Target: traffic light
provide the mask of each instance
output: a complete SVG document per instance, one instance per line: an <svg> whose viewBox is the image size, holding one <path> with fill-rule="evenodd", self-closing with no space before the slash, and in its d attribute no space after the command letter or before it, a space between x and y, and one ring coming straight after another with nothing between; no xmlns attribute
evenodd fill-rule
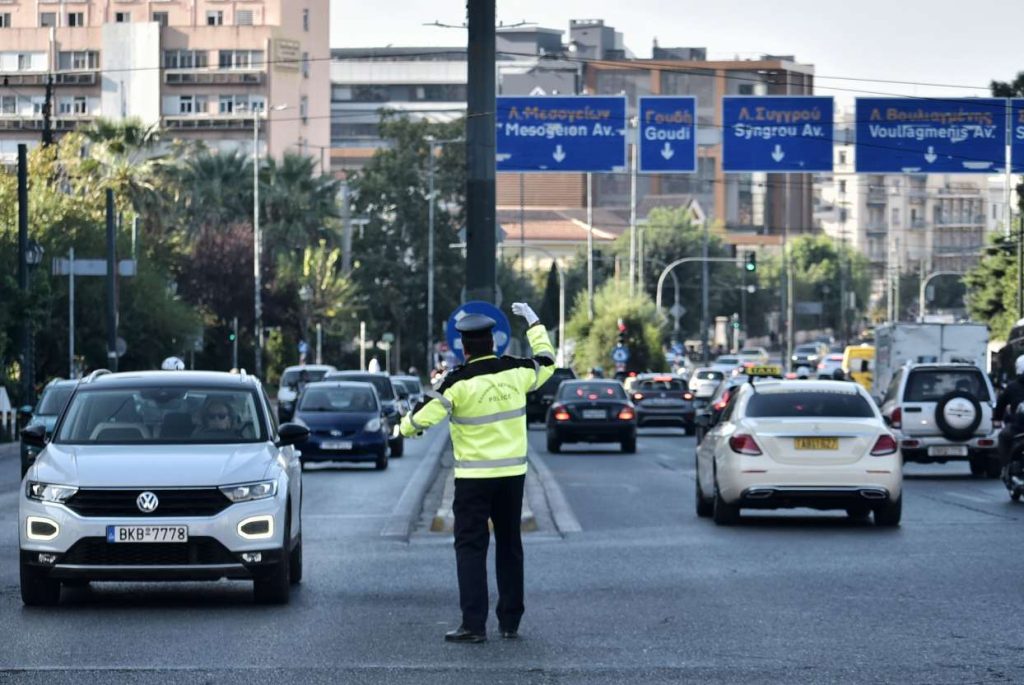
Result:
<svg viewBox="0 0 1024 685"><path fill-rule="evenodd" d="M756 262L756 252L751 251L746 253L746 259L745 268L747 272L755 272L757 267Z"/></svg>
<svg viewBox="0 0 1024 685"><path fill-rule="evenodd" d="M627 329L625 324L620 317L617 321L617 327L618 331L617 338L617 343L620 345L624 345L625 341L625 334Z"/></svg>
<svg viewBox="0 0 1024 685"><path fill-rule="evenodd" d="M236 339L236 335L233 331L228 333L228 341L233 343Z"/></svg>
<svg viewBox="0 0 1024 685"><path fill-rule="evenodd" d="M740 328L740 322L738 314L734 313L731 317L730 325L732 329L737 330Z"/></svg>

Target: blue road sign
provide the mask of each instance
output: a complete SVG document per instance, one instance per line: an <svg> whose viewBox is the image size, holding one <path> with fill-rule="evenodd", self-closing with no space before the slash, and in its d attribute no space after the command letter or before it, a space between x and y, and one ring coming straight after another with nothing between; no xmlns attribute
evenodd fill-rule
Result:
<svg viewBox="0 0 1024 685"><path fill-rule="evenodd" d="M1011 122L1010 125L1011 159L1012 173L1024 173L1024 99L1014 99L1010 101Z"/></svg>
<svg viewBox="0 0 1024 685"><path fill-rule="evenodd" d="M993 173L1005 170L1006 118L1007 100L994 98L928 99L902 98L858 98L856 102L856 139L855 143L856 171L860 173Z"/></svg>
<svg viewBox="0 0 1024 685"><path fill-rule="evenodd" d="M511 327L508 319L502 311L494 305L483 301L471 301L465 303L452 312L446 326L446 337L449 348L454 354L460 363L465 362L461 337L455 326L458 321L468 314L482 314L490 317L497 322L493 330L493 336L495 347L495 353L500 356L507 350L511 337Z"/></svg>
<svg viewBox="0 0 1024 685"><path fill-rule="evenodd" d="M723 171L729 172L802 173L833 170L833 101L831 97L809 96L725 96L723 100Z"/></svg>
<svg viewBox="0 0 1024 685"><path fill-rule="evenodd" d="M697 151L696 136L697 102L695 97L667 96L643 96L638 99L639 123L639 172L675 172L687 173L697 171Z"/></svg>
<svg viewBox="0 0 1024 685"><path fill-rule="evenodd" d="M611 355L613 362L620 364L624 364L629 361L630 355L628 348L623 346L619 346L614 348Z"/></svg>
<svg viewBox="0 0 1024 685"><path fill-rule="evenodd" d="M496 97L496 171L517 172L620 172L626 170L626 98L617 96Z"/></svg>

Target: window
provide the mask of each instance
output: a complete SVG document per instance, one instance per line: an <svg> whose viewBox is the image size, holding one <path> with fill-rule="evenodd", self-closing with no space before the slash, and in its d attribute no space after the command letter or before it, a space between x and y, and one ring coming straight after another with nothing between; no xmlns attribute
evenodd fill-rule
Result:
<svg viewBox="0 0 1024 685"><path fill-rule="evenodd" d="M626 399L625 393L621 385L617 383L599 382L565 382L559 386L559 399L566 400L582 399L586 400L609 399Z"/></svg>
<svg viewBox="0 0 1024 685"><path fill-rule="evenodd" d="M29 54L18 54L18 71L27 71L31 70L32 66L32 56Z"/></svg>
<svg viewBox="0 0 1024 685"><path fill-rule="evenodd" d="M208 53L204 51L192 50L169 50L164 51L163 62L164 68L173 69L180 69L203 68L208 67Z"/></svg>
<svg viewBox="0 0 1024 685"><path fill-rule="evenodd" d="M847 154L846 156L846 151L839 151L839 163L840 165L844 165L846 164Z"/></svg>
<svg viewBox="0 0 1024 685"><path fill-rule="evenodd" d="M231 114L235 112L234 104L235 106L234 96L228 95L223 95L218 98L218 110L220 114Z"/></svg>
<svg viewBox="0 0 1024 685"><path fill-rule="evenodd" d="M846 181L844 180L840 180L838 184L838 189L840 194L845 194L846 192Z"/></svg>
<svg viewBox="0 0 1024 685"><path fill-rule="evenodd" d="M87 97L83 96L75 96L73 97L61 97L58 102L58 113L62 115L79 115L88 113Z"/></svg>
<svg viewBox="0 0 1024 685"><path fill-rule="evenodd" d="M310 61L308 52L302 52L302 74L304 78L308 79L310 75Z"/></svg>
<svg viewBox="0 0 1024 685"><path fill-rule="evenodd" d="M971 394L981 402L989 402L989 395L986 383L980 371L969 369L961 369L937 370L914 370L909 375L903 397L903 402L936 402L948 393L956 391L965 391Z"/></svg>
<svg viewBox="0 0 1024 685"><path fill-rule="evenodd" d="M310 18L309 9L303 9L303 30L307 32L309 31L309 20Z"/></svg>
<svg viewBox="0 0 1024 685"><path fill-rule="evenodd" d="M755 95L754 84L741 84L738 88L738 95Z"/></svg>
<svg viewBox="0 0 1024 685"><path fill-rule="evenodd" d="M817 418L835 417L848 418L871 418L875 416L874 409L858 392L805 391L795 392L787 391L757 392L752 394L746 408L746 417L798 418L802 417Z"/></svg>
<svg viewBox="0 0 1024 685"><path fill-rule="evenodd" d="M179 114L191 114L194 110L194 97L189 95L190 96L179 96L178 111Z"/></svg>
<svg viewBox="0 0 1024 685"><path fill-rule="evenodd" d="M57 25L56 12L41 12L39 16L39 23L40 27L54 27Z"/></svg>
<svg viewBox="0 0 1024 685"><path fill-rule="evenodd" d="M67 16L67 26L72 27L81 27L85 26L84 12L69 12Z"/></svg>
<svg viewBox="0 0 1024 685"><path fill-rule="evenodd" d="M258 68L262 66L264 59L264 55L263 51L257 50L220 50L218 65L220 69L243 69Z"/></svg>
<svg viewBox="0 0 1024 685"><path fill-rule="evenodd" d="M208 10L206 14L206 22L208 26L218 26L223 25L223 11L219 10Z"/></svg>
<svg viewBox="0 0 1024 685"><path fill-rule="evenodd" d="M308 120L308 96L301 96L300 100L299 113L303 123L306 123Z"/></svg>
<svg viewBox="0 0 1024 685"><path fill-rule="evenodd" d="M236 10L236 25L243 26L249 26L253 25L253 10Z"/></svg>
<svg viewBox="0 0 1024 685"><path fill-rule="evenodd" d="M126 11L115 12L115 23L131 23L131 13Z"/></svg>
<svg viewBox="0 0 1024 685"><path fill-rule="evenodd" d="M11 13L0 13L0 28L11 28Z"/></svg>
<svg viewBox="0 0 1024 685"><path fill-rule="evenodd" d="M73 114L87 114L87 101L86 97L82 96L75 96L73 99Z"/></svg>
<svg viewBox="0 0 1024 685"><path fill-rule="evenodd" d="M13 115L17 114L17 97L13 95L0 95L0 115Z"/></svg>
<svg viewBox="0 0 1024 685"><path fill-rule="evenodd" d="M63 51L58 54L58 70L74 70L99 69L99 53L96 51Z"/></svg>
<svg viewBox="0 0 1024 685"><path fill-rule="evenodd" d="M152 17L153 22L158 23L162 27L168 26L169 18L169 12L153 12Z"/></svg>

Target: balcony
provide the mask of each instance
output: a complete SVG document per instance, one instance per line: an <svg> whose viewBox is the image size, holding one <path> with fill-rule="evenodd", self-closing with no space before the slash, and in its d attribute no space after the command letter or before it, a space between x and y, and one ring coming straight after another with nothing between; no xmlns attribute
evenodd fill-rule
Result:
<svg viewBox="0 0 1024 685"><path fill-rule="evenodd" d="M917 203L922 203L928 198L928 192L926 188L912 188L914 187L908 189L907 194L910 202Z"/></svg>
<svg viewBox="0 0 1024 685"><path fill-rule="evenodd" d="M266 72L260 69L169 69L164 72L165 85L263 85L266 80Z"/></svg>
<svg viewBox="0 0 1024 685"><path fill-rule="evenodd" d="M163 126L168 129L177 130L240 130L251 131L253 127L253 120L252 116L240 115L182 114L178 115L164 115L163 120Z"/></svg>
<svg viewBox="0 0 1024 685"><path fill-rule="evenodd" d="M935 223L940 226L971 226L984 225L988 222L985 214L967 214L965 215L954 215L937 217Z"/></svg>
<svg viewBox="0 0 1024 685"><path fill-rule="evenodd" d="M22 116L12 117L0 117L0 131L43 131L44 123L42 115L29 117ZM90 123L97 117L93 115L58 115L51 119L52 130L59 132L71 131Z"/></svg>
<svg viewBox="0 0 1024 685"><path fill-rule="evenodd" d="M879 235L888 233L888 226L885 222L873 221L869 221L864 224L864 231L869 235Z"/></svg>
<svg viewBox="0 0 1024 685"><path fill-rule="evenodd" d="M917 229L922 229L927 228L928 224L926 220L918 218L910 219L910 228Z"/></svg>
<svg viewBox="0 0 1024 685"><path fill-rule="evenodd" d="M975 257L979 255L984 248L984 244L978 244L974 245L938 245L934 246L934 253L941 255L958 255Z"/></svg>
<svg viewBox="0 0 1024 685"><path fill-rule="evenodd" d="M886 204L888 201L888 192L884 189L879 189L873 188L868 190L867 197L867 202L870 204Z"/></svg>

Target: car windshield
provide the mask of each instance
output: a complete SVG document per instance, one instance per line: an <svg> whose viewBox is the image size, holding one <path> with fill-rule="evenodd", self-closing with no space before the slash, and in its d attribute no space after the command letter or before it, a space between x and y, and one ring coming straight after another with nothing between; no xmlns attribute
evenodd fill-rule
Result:
<svg viewBox="0 0 1024 685"><path fill-rule="evenodd" d="M51 387L45 391L34 413L37 415L51 416L59 414L66 404L74 389L73 385Z"/></svg>
<svg viewBox="0 0 1024 685"><path fill-rule="evenodd" d="M799 346L794 350L794 354L817 354L818 350L817 346L810 345L812 346Z"/></svg>
<svg viewBox="0 0 1024 685"><path fill-rule="evenodd" d="M721 380L724 378L724 374L719 371L703 370L696 373L696 378L699 380Z"/></svg>
<svg viewBox="0 0 1024 685"><path fill-rule="evenodd" d="M745 349L741 350L741 355L758 355L762 354L761 350L754 348Z"/></svg>
<svg viewBox="0 0 1024 685"><path fill-rule="evenodd" d="M280 385L283 387L295 388L300 381L307 383L321 381L328 371L324 369L315 370L311 369L287 370L281 377Z"/></svg>
<svg viewBox="0 0 1024 685"><path fill-rule="evenodd" d="M625 392L619 383L564 383L560 389L559 398L565 400L583 399L587 400L610 399L625 399Z"/></svg>
<svg viewBox="0 0 1024 685"><path fill-rule="evenodd" d="M304 393L298 408L298 412L338 412L373 413L379 411L373 391L370 387L348 386L338 387L309 387Z"/></svg>
<svg viewBox="0 0 1024 685"><path fill-rule="evenodd" d="M746 410L746 416L753 418L873 418L875 414L867 400L858 393L825 391L781 391L779 392L757 392L750 398Z"/></svg>
<svg viewBox="0 0 1024 685"><path fill-rule="evenodd" d="M419 381L412 379L395 379L395 381L403 387L409 394L420 394L422 391Z"/></svg>
<svg viewBox="0 0 1024 685"><path fill-rule="evenodd" d="M719 357L715 363L719 365L730 365L739 366L741 362L738 357Z"/></svg>
<svg viewBox="0 0 1024 685"><path fill-rule="evenodd" d="M217 388L180 388L162 386L149 388L92 389L81 390L75 394L57 431L54 443L83 445L98 444L225 444L266 442L267 436L255 391Z"/></svg>
<svg viewBox="0 0 1024 685"><path fill-rule="evenodd" d="M341 380L370 383L376 390L381 401L390 401L395 399L395 392L389 377L380 374L362 373L353 373L341 372L343 373L331 374L332 378Z"/></svg>
<svg viewBox="0 0 1024 685"><path fill-rule="evenodd" d="M924 369L912 371L908 378L903 401L914 402L934 402L939 400L946 394L956 391L964 391L969 393L981 402L988 402L990 398L984 379L979 371L971 369Z"/></svg>
<svg viewBox="0 0 1024 685"><path fill-rule="evenodd" d="M654 379L650 380L645 380L641 381L637 384L636 389L641 390L683 390L686 388L684 381L677 379Z"/></svg>

